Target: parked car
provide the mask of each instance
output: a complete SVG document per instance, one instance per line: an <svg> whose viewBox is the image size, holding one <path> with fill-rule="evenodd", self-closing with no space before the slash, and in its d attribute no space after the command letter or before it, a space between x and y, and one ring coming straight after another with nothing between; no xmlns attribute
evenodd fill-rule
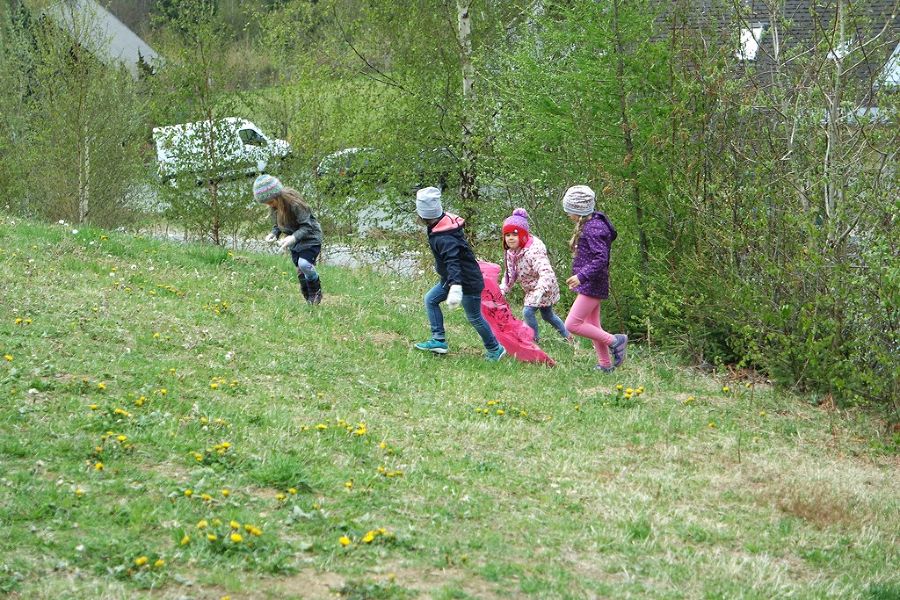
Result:
<svg viewBox="0 0 900 600"><path fill-rule="evenodd" d="M225 179L256 174L263 171L273 162L285 159L290 155L290 144L284 140L269 138L253 122L237 117L230 117L211 121L202 121L157 127L153 129L153 138L156 146L158 174L162 181L168 181L191 174L200 180L210 177Z"/></svg>

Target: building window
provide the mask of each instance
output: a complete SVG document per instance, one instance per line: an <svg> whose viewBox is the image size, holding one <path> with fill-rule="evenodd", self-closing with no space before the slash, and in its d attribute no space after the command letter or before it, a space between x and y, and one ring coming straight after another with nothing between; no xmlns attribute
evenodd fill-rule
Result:
<svg viewBox="0 0 900 600"><path fill-rule="evenodd" d="M736 58L743 61L755 61L759 48L761 39L766 29L765 25L760 24L749 27L741 28L739 42L739 46L735 54Z"/></svg>

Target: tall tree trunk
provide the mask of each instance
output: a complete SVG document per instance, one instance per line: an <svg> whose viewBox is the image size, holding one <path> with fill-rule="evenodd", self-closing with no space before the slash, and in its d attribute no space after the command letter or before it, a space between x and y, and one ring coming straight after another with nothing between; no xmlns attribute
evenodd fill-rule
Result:
<svg viewBox="0 0 900 600"><path fill-rule="evenodd" d="M459 46L462 75L463 111L461 161L460 174L460 198L463 206L466 210L470 225L474 226L476 212L475 204L479 197L479 191L477 181L477 154L473 146L474 120L472 114L475 99L474 80L474 66L472 57L471 20L469 12L470 0L457 0L457 35ZM474 231L474 227L469 228L470 235Z"/></svg>
<svg viewBox="0 0 900 600"><path fill-rule="evenodd" d="M620 104L620 116L622 125L623 139L626 153L625 157L626 171L627 178L632 187L632 198L639 238L641 262L642 269L645 274L649 272L649 254L648 243L644 225L644 216L641 198L641 192L634 164L634 147L632 135L632 127L628 113L628 103L624 73L624 48L620 29L619 16L619 8L620 0L613 0L613 24L616 47L616 74Z"/></svg>
<svg viewBox="0 0 900 600"><path fill-rule="evenodd" d="M843 82L843 60L846 49L845 26L845 0L838 0L836 18L836 36L831 45L831 54L835 62L833 77L833 83L830 96L826 93L827 110L826 147L824 159L825 191L824 206L826 217L830 222L835 219L838 208L842 203L844 182L838 163L842 152L841 109ZM836 231L836 223L829 223L830 231Z"/></svg>

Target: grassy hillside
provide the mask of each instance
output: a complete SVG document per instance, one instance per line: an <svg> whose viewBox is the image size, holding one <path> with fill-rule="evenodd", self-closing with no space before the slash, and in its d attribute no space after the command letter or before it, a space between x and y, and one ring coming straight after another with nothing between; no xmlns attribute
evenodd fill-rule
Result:
<svg viewBox="0 0 900 600"><path fill-rule="evenodd" d="M240 254L210 247L182 246L95 230L40 225L0 216L0 590L16 598L327 598L504 598L509 597L898 598L898 447L879 435L880 424L860 415L826 410L762 386L712 380L639 347L612 377L593 372L590 350L548 340L546 348L560 363L556 369L482 361L478 340L460 312L448 316L452 355L439 358L414 351L410 344L428 336L420 298L431 282L394 279L360 271L322 268L326 301L317 309L302 304L286 257Z"/></svg>

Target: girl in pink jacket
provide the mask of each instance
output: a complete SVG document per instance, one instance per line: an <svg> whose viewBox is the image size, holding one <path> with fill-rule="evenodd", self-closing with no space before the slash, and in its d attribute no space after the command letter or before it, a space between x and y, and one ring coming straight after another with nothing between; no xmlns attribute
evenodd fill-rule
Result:
<svg viewBox="0 0 900 600"><path fill-rule="evenodd" d="M524 306L524 320L534 332L534 340L538 342L538 326L535 314L539 310L543 319L552 325L568 342L572 340L562 320L553 311L553 306L560 300L560 292L558 282L549 260L545 246L541 240L530 234L527 211L518 207L503 223L502 234L504 251L505 273L500 286L501 293L506 294L518 281L525 293Z"/></svg>

